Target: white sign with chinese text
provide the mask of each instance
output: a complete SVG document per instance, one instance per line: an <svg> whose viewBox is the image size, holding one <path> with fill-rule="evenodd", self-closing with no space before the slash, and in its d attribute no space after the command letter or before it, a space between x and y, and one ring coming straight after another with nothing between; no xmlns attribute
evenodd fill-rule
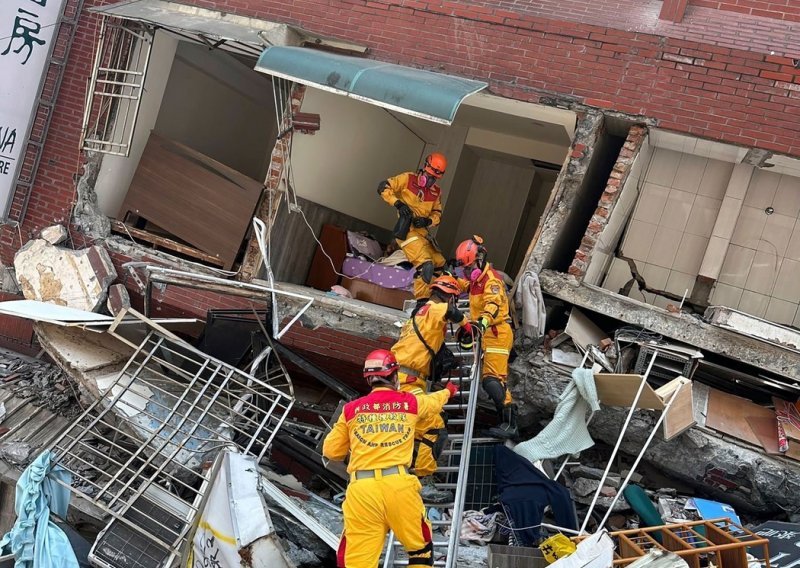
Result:
<svg viewBox="0 0 800 568"><path fill-rule="evenodd" d="M5 217L9 206L24 155L34 113L37 106L41 81L46 70L57 25L65 0L0 0L0 216Z"/></svg>

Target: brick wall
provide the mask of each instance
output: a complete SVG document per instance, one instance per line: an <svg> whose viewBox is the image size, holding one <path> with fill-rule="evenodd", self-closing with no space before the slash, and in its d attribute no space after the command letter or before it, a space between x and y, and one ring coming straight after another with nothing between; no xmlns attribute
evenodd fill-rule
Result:
<svg viewBox="0 0 800 568"><path fill-rule="evenodd" d="M764 17L796 22L800 22L800 4L795 0L689 0L689 5L704 7Z"/></svg>
<svg viewBox="0 0 800 568"><path fill-rule="evenodd" d="M531 13L536 3L500 2L481 5L433 0L259 0L185 0L198 6L297 25L317 34L366 44L371 58L486 80L492 93L532 102L568 101L654 118L662 128L800 156L800 74L789 58L768 55L766 45L760 52L749 45L741 49L717 46L715 38L723 36L714 29L703 42L675 39L647 33L617 30L597 25L548 19ZM7 263L16 249L40 227L67 219L73 202L74 176L82 172L78 145L82 112L98 18L86 12L77 30L28 213L21 230L5 225L0 233L0 258ZM741 27L731 45L744 45L760 38L770 42L788 36L780 31L759 33L759 28ZM87 9L106 0L86 0Z"/></svg>
<svg viewBox="0 0 800 568"><path fill-rule="evenodd" d="M610 174L604 191L599 200L597 208L588 225L568 272L582 280L590 263L594 249L603 230L607 224L620 195L620 191L628 177L635 159L647 134L646 128L639 126L633 126L629 131L628 135Z"/></svg>

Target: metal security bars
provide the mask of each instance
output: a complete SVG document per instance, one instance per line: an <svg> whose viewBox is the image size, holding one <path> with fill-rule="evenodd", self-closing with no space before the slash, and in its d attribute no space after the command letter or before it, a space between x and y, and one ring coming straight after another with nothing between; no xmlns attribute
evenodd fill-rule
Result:
<svg viewBox="0 0 800 568"><path fill-rule="evenodd" d="M148 69L155 30L139 22L105 17L101 21L99 39L89 86L83 121L81 146L85 150L123 156L129 155Z"/></svg>
<svg viewBox="0 0 800 568"><path fill-rule="evenodd" d="M294 397L273 385L290 385L285 369L273 352L260 379L206 355L146 319L150 329L116 376L96 379L101 395L57 440L53 447L54 461L71 472L73 480L69 489L77 496L88 500L112 516L112 521L99 538L91 555L99 566L135 568L160 568L171 565L186 552L191 529L205 500L210 465L221 448L230 448L262 459L292 406Z"/></svg>

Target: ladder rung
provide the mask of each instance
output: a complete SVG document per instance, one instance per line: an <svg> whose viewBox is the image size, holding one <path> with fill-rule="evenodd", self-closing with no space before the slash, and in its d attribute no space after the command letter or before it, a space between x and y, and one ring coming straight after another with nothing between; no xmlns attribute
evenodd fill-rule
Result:
<svg viewBox="0 0 800 568"><path fill-rule="evenodd" d="M446 547L450 544L449 543L448 541L433 541L433 546L436 547ZM402 543L396 540L395 539L392 543L393 546L398 548L402 548Z"/></svg>
<svg viewBox="0 0 800 568"><path fill-rule="evenodd" d="M457 488L458 484L456 483L436 483L437 489L453 489ZM432 521L432 523L437 524L445 524L449 525L452 524L452 521Z"/></svg>
<svg viewBox="0 0 800 568"><path fill-rule="evenodd" d="M449 419L448 422L448 426L453 425L463 425L466 423L466 419L461 418L457 418L455 419Z"/></svg>
<svg viewBox="0 0 800 568"><path fill-rule="evenodd" d="M437 473L456 473L460 470L458 466L440 466L436 468Z"/></svg>
<svg viewBox="0 0 800 568"><path fill-rule="evenodd" d="M403 559L403 560L398 559L394 561L394 565L397 566L406 566L408 565L408 561L407 559ZM443 560L435 560L433 566L446 566L446 562Z"/></svg>

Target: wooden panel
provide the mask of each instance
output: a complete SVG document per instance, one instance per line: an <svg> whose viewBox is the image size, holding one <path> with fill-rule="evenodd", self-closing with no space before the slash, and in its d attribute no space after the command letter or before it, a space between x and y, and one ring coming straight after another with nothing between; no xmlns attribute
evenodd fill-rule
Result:
<svg viewBox="0 0 800 568"><path fill-rule="evenodd" d="M707 409L706 426L713 429L730 435L760 447L759 439L752 430L747 421L747 417L764 418L774 418L774 412L768 408L762 407L746 399L714 389L709 389L709 396Z"/></svg>
<svg viewBox="0 0 800 568"><path fill-rule="evenodd" d="M319 243L313 257L306 281L306 286L326 291L339 282L339 276L336 272L340 272L347 252L347 238L345 229L331 225L323 225L319 238Z"/></svg>
<svg viewBox="0 0 800 568"><path fill-rule="evenodd" d="M692 383L684 377L677 377L655 391L664 404L668 403L676 389L680 386L680 390L669 411L663 422L663 435L665 440L670 440L696 424L693 409L693 402Z"/></svg>
<svg viewBox="0 0 800 568"><path fill-rule="evenodd" d="M773 396L772 400L776 410L781 409L783 405L790 405L788 410L796 415L798 414L797 407L793 403L785 401ZM784 423L784 427L788 438L800 441L800 429L789 423Z"/></svg>
<svg viewBox="0 0 800 568"><path fill-rule="evenodd" d="M121 221L130 212L151 222L183 241L221 260L223 266L230 269L248 229L262 189L262 184L188 147L152 133L149 139L119 214Z"/></svg>
<svg viewBox="0 0 800 568"><path fill-rule="evenodd" d="M751 416L746 419L754 435L758 440L764 450L767 454L778 455L782 455L791 459L800 460L800 443L793 440L789 440L789 447L786 453L779 453L777 435L777 419L773 417L768 418Z"/></svg>
<svg viewBox="0 0 800 568"><path fill-rule="evenodd" d="M631 406L642 380L642 376L634 374L594 374L595 382L600 401L605 405L627 407ZM664 408L664 404L649 384L645 383L642 393L636 408L660 410Z"/></svg>

